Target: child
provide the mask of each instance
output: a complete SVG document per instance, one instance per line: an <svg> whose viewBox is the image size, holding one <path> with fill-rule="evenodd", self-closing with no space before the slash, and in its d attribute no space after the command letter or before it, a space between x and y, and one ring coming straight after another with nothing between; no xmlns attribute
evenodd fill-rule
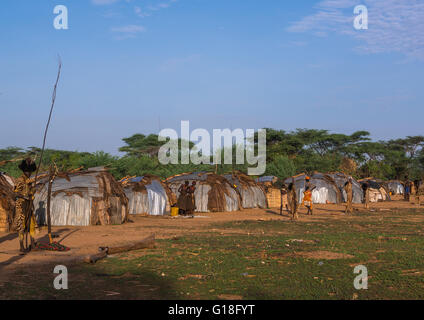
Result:
<svg viewBox="0 0 424 320"><path fill-rule="evenodd" d="M312 193L309 187L310 186L307 186L303 194L303 200L302 204L308 209L307 214L308 215L312 215L313 213L312 195Z"/></svg>

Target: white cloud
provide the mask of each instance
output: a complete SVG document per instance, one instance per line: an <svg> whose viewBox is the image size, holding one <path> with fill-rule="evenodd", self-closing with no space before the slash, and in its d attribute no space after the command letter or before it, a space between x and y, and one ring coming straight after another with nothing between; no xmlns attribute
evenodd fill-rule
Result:
<svg viewBox="0 0 424 320"><path fill-rule="evenodd" d="M145 11L140 8L141 7L136 6L134 9L134 11L137 16L142 18L147 17L151 15L150 13Z"/></svg>
<svg viewBox="0 0 424 320"><path fill-rule="evenodd" d="M361 44L356 48L359 52L372 53L378 53L395 52L400 53L409 58L413 58L424 59L424 1L420 0L326 0L320 2L315 8L317 12L303 18L299 21L292 24L287 30L290 32L310 32L318 36L327 36L331 33L347 35L359 40ZM368 7L369 21L369 30L354 30L353 25L354 16L353 9L358 4L364 4Z"/></svg>
<svg viewBox="0 0 424 320"><path fill-rule="evenodd" d="M147 6L146 10L144 11L146 12L150 11L151 12L158 11L162 9L166 9L170 7L171 7L172 4L178 1L179 0L170 0L167 2L162 2L155 5L151 5ZM149 12L148 15L150 15ZM140 7L139 9L141 10Z"/></svg>
<svg viewBox="0 0 424 320"><path fill-rule="evenodd" d="M107 5L112 4L119 1L120 0L91 0L92 3L96 5Z"/></svg>
<svg viewBox="0 0 424 320"><path fill-rule="evenodd" d="M115 27L111 28L111 31L118 34L120 35L115 39L121 40L129 38L135 38L138 34L146 31L145 27L137 25L127 25L125 26Z"/></svg>

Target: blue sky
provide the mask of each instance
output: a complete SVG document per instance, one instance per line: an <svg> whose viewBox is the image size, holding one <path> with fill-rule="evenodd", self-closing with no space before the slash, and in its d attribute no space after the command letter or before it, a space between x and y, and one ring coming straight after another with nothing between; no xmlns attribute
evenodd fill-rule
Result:
<svg viewBox="0 0 424 320"><path fill-rule="evenodd" d="M0 103L3 119L0 129L0 147L41 145L44 126L48 115L52 88L56 74L58 53L63 59L63 69L54 115L47 143L50 148L84 151L102 150L116 154L122 139L135 133L158 133L160 128L179 128L181 120L190 120L191 128L230 128L255 129L266 127L288 130L299 128L328 129L335 132L351 133L357 130L368 130L376 140L423 134L424 16L424 2L416 0L289 0L161 0L36 0L1 0L0 8ZM358 31L353 28L353 7L364 3L369 9L369 29ZM57 5L66 5L69 11L69 30L53 29L53 8Z"/></svg>

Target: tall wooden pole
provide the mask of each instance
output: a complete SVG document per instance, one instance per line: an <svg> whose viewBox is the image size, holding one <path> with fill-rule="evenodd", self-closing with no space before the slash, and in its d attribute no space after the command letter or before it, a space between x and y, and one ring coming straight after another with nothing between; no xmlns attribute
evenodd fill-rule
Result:
<svg viewBox="0 0 424 320"><path fill-rule="evenodd" d="M54 170L52 166L50 166L49 177L48 186L47 205L47 209L46 207L47 213L47 217L48 233L50 245L53 241L52 242L51 223L51 201L52 185L54 178Z"/></svg>

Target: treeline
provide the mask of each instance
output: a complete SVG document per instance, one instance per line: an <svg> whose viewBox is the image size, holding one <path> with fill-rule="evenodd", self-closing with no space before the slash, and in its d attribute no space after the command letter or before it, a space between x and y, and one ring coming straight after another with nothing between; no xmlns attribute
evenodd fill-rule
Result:
<svg viewBox="0 0 424 320"><path fill-rule="evenodd" d="M415 136L385 141L371 141L369 132L359 131L350 135L330 133L326 130L320 130L300 129L289 132L282 130L267 129L267 164L266 175L274 175L280 178L288 177L301 172L311 173L315 171L325 172L342 171L357 178L367 177L371 176L385 180L400 179L421 180L424 175L424 136ZM42 170L47 168L53 162L61 170L107 166L115 177L119 179L125 176L137 176L149 173L165 178L180 173L192 171L215 171L219 174L230 172L236 170L247 172L248 165L214 165L206 164L196 165L192 164L162 165L158 159L158 151L164 142L159 142L157 135L136 134L131 137L123 139L124 145L118 150L126 154L120 158L101 151L92 153L55 150L45 150L42 166ZM38 155L40 151L36 146L25 149L14 147L0 149L0 161ZM3 171L15 177L21 175L15 163L8 163L0 168ZM195 151L193 143L189 146Z"/></svg>

